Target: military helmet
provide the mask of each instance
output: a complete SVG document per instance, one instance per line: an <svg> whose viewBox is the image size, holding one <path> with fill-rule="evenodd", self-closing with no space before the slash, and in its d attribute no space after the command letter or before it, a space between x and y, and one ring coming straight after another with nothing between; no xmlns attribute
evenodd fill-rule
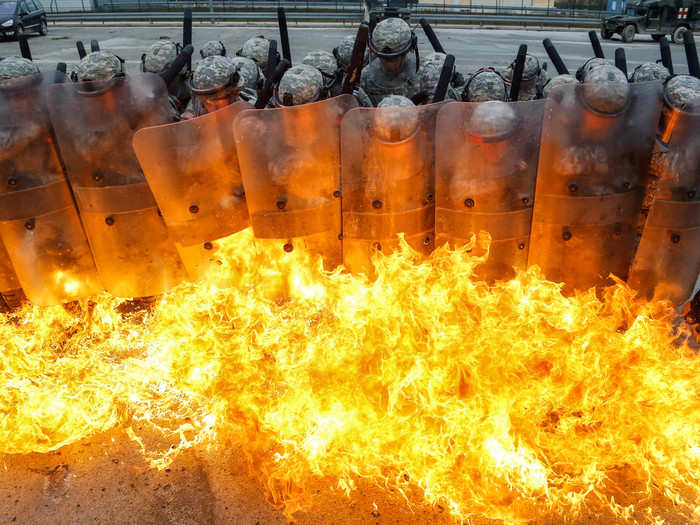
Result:
<svg viewBox="0 0 700 525"><path fill-rule="evenodd" d="M700 79L689 75L678 75L672 77L665 82L664 91L664 99L667 105L676 109L685 110L691 102L700 97Z"/></svg>
<svg viewBox="0 0 700 525"><path fill-rule="evenodd" d="M637 66L632 73L630 80L632 82L639 82L659 80L663 82L670 76L670 72L668 70L663 64L652 62L644 63Z"/></svg>
<svg viewBox="0 0 700 525"><path fill-rule="evenodd" d="M280 81L275 94L275 104L285 106L294 105L294 106L317 101L321 96L321 92L323 88L323 77L320 71L314 67L302 63L287 70Z"/></svg>
<svg viewBox="0 0 700 525"><path fill-rule="evenodd" d="M250 59L257 63L260 68L265 69L267 65L270 43L271 42L262 36L257 36L246 40L241 50L237 51L237 55L245 57Z"/></svg>
<svg viewBox="0 0 700 525"><path fill-rule="evenodd" d="M200 54L202 59L211 56L226 56L226 49L224 45L221 41L210 40L205 43L200 50Z"/></svg>
<svg viewBox="0 0 700 525"><path fill-rule="evenodd" d="M475 105L472 113L466 128L468 134L480 141L491 142L502 141L513 133L517 126L518 122L518 117L512 105L506 102L500 101L488 101L481 104Z"/></svg>
<svg viewBox="0 0 700 525"><path fill-rule="evenodd" d="M462 93L462 100L472 102L482 102L495 100L498 101L507 101L507 96L506 87L504 79L497 71L490 67L480 68L467 82Z"/></svg>
<svg viewBox="0 0 700 525"><path fill-rule="evenodd" d="M446 59L446 54L438 52L432 52L425 57L421 61L421 67L432 65L440 69L441 69Z"/></svg>
<svg viewBox="0 0 700 525"><path fill-rule="evenodd" d="M525 59L518 98L518 100L532 100L537 98L537 84L542 70L538 59L531 54L527 54ZM505 71L503 76L507 87L511 85L515 67L515 62L514 60Z"/></svg>
<svg viewBox="0 0 700 525"><path fill-rule="evenodd" d="M0 81L8 80L38 74L40 73L38 66L31 61L27 59L13 56L0 60Z"/></svg>
<svg viewBox="0 0 700 525"><path fill-rule="evenodd" d="M333 49L333 54L340 68L345 69L349 67L352 57L355 41L355 37L351 36L345 36L338 46ZM366 48L363 63L365 66L369 60L369 54Z"/></svg>
<svg viewBox="0 0 700 525"><path fill-rule="evenodd" d="M569 74L560 74L548 80L548 82L544 85L543 89L543 93L544 97L548 96L552 89L562 85L570 84L574 84L579 83L574 76Z"/></svg>
<svg viewBox="0 0 700 525"><path fill-rule="evenodd" d="M378 105L377 109L374 113L374 124L372 129L379 140L386 142L397 142L405 140L412 136L417 130L419 116L419 112L415 107L414 103L408 98L398 95L390 95L383 98Z"/></svg>
<svg viewBox="0 0 700 525"><path fill-rule="evenodd" d="M609 114L619 113L627 104L629 93L629 86L626 75L619 69L613 65L609 64L602 64L594 68L588 70L584 76L583 91L584 100L592 109L600 113Z"/></svg>
<svg viewBox="0 0 700 525"><path fill-rule="evenodd" d="M226 57L215 55L206 58L200 61L196 66L190 81L190 88L194 94L207 95L226 87L238 87L241 78L232 60Z"/></svg>
<svg viewBox="0 0 700 525"><path fill-rule="evenodd" d="M382 58L394 58L404 54L416 47L417 41L416 37L408 24L401 18L392 17L383 20L377 23L369 39L369 46L373 53Z"/></svg>
<svg viewBox="0 0 700 525"><path fill-rule="evenodd" d="M338 79L338 66L335 57L329 52L322 50L309 52L303 59L301 63L314 67L320 71L323 77L324 84L324 88L331 89Z"/></svg>
<svg viewBox="0 0 700 525"><path fill-rule="evenodd" d="M261 79L262 74L257 64L248 58L236 56L230 58L231 61L241 77L244 87L251 89L258 89Z"/></svg>
<svg viewBox="0 0 700 525"><path fill-rule="evenodd" d="M123 60L112 53L104 51L93 52L87 55L81 60L76 69L74 79L80 82L85 81L105 81L124 74Z"/></svg>
<svg viewBox="0 0 700 525"><path fill-rule="evenodd" d="M586 61L577 71L575 76L579 81L583 81L583 77L591 70L601 65L614 65L611 61L603 58L593 57Z"/></svg>
<svg viewBox="0 0 700 525"><path fill-rule="evenodd" d="M165 40L156 42L150 46L148 51L142 55L142 71L160 74L168 70L179 54L179 47L175 42Z"/></svg>

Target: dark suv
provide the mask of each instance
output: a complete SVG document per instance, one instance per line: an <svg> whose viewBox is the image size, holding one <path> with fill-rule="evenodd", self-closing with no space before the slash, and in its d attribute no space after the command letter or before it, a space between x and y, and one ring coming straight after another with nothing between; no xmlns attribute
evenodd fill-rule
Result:
<svg viewBox="0 0 700 525"><path fill-rule="evenodd" d="M38 31L42 36L47 33L48 29L46 12L39 0L0 0L0 36L17 38L21 34L28 30Z"/></svg>

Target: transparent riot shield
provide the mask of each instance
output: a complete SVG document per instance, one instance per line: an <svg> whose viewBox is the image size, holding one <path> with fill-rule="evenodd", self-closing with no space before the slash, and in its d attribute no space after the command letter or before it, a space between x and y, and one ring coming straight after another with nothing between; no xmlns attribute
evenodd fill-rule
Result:
<svg viewBox="0 0 700 525"><path fill-rule="evenodd" d="M686 111L672 112L673 122L666 122L666 126L672 126L670 140L656 149L651 170L656 176L655 199L651 205L630 273L629 284L647 298L668 299L678 306L688 300L692 294L697 277L700 272L700 99L697 106Z"/></svg>
<svg viewBox="0 0 700 525"><path fill-rule="evenodd" d="M610 273L626 280L634 251L647 171L661 106L661 84L652 82L635 84L608 83L567 85L555 88L547 99L543 124L528 264L540 266L549 280L566 283L568 290L608 284Z"/></svg>
<svg viewBox="0 0 700 525"><path fill-rule="evenodd" d="M242 111L234 121L234 133L251 223L256 238L269 240L281 250L292 251L298 244L323 256L328 267L336 266L342 261L341 238L339 139L341 119L347 111L358 105L351 95L344 95L323 101L299 106L262 110Z"/></svg>
<svg viewBox="0 0 700 525"><path fill-rule="evenodd" d="M118 297L135 297L155 295L180 282L185 276L184 268L132 149L133 133L141 128L169 123L171 117L166 88L160 76L144 73L100 82L52 85L49 89L49 111L69 180L73 189L101 281L109 292Z"/></svg>
<svg viewBox="0 0 700 525"><path fill-rule="evenodd" d="M514 269L526 268L539 152L539 142L544 106L544 100L509 103L497 101L478 103L459 102L446 104L438 115L436 137L436 233L438 246L447 243L453 246L465 245L474 236L479 237L480 232L487 232L490 236L487 261L476 268L479 277L489 280L513 278ZM486 247L478 241L470 252L476 256L484 256Z"/></svg>
<svg viewBox="0 0 700 525"><path fill-rule="evenodd" d="M341 125L341 167L343 235L343 260L346 267L354 273L371 274L371 255L378 250L390 254L398 245L400 232L414 249L427 254L434 248L434 221L435 215L434 192L434 152L435 122L441 103L426 106L373 108L356 108L346 114Z"/></svg>
<svg viewBox="0 0 700 525"><path fill-rule="evenodd" d="M34 303L41 305L57 304L88 296L101 290L92 256L72 197L56 152L45 104L46 94L49 82L40 75L0 81L0 175L3 183L0 187L0 234L26 296Z"/></svg>
<svg viewBox="0 0 700 525"><path fill-rule="evenodd" d="M4 313L9 309L15 308L19 306L23 299L24 295L20 287L19 282L4 244L0 238L0 313Z"/></svg>
<svg viewBox="0 0 700 525"><path fill-rule="evenodd" d="M250 225L233 135L233 120L240 111L254 108L246 102L237 102L220 110L187 121L141 129L134 136L133 143L135 152L171 235L176 242L180 255L191 278L199 278L214 258L215 246L211 241L236 233Z"/></svg>

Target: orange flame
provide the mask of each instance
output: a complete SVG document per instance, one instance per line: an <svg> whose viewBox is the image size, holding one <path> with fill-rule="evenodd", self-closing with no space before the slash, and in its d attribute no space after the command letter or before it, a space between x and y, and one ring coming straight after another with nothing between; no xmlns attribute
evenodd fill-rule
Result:
<svg viewBox="0 0 700 525"><path fill-rule="evenodd" d="M323 272L319 261L300 251L273 253L255 243L249 230L223 240L219 263L205 282L182 285L160 298L150 310L124 314L119 301L104 294L73 309L31 307L0 320L0 335L4 348L0 355L0 453L46 452L119 425L138 441L154 466L164 468L186 447L215 447L232 442L244 448L275 503L284 505L288 516L309 504L312 495L304 489L314 479L328 480L350 495L360 478L449 510L457 520L480 516L521 523L549 514L572 515L602 504L621 518L662 522L647 502L649 495L663 498L691 523L700 521L700 360L679 337L672 308L668 304L638 302L623 283L607 290L603 301L591 291L564 298L559 285L545 281L535 267L519 273L515 279L491 286L472 277L477 260L463 250L440 249L424 262L404 244L400 253L375 258L376 281L338 271ZM616 484L622 477L636 484L634 494L621 495ZM163 439L153 444L145 432L156 430Z"/></svg>

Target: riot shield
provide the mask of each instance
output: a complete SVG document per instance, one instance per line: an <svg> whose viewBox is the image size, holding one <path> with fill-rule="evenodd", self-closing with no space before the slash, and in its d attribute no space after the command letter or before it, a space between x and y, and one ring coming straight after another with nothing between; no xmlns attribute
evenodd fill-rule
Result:
<svg viewBox="0 0 700 525"><path fill-rule="evenodd" d="M207 268L206 261L211 260L212 250L186 249L207 245L212 247L211 241L236 233L249 225L248 213L233 135L233 119L240 111L254 107L246 102L237 102L220 110L187 121L139 130L134 136L134 149L171 235L175 239L180 254L191 277L196 278Z"/></svg>
<svg viewBox="0 0 700 525"><path fill-rule="evenodd" d="M3 313L10 309L18 307L24 298L24 295L21 289L15 272L6 249L0 238L0 313Z"/></svg>
<svg viewBox="0 0 700 525"><path fill-rule="evenodd" d="M342 261L341 230L339 144L340 122L344 114L358 104L352 95L343 95L319 102L298 106L261 110L247 110L240 113L234 122L234 134L251 223L256 238L269 240L281 250L292 251L299 244L323 256L328 267L336 266Z"/></svg>
<svg viewBox="0 0 700 525"><path fill-rule="evenodd" d="M92 295L101 290L93 259L55 149L45 104L46 92L51 80L38 75L0 82L0 167L4 184L0 188L0 234L26 296L35 304L44 305L57 304Z"/></svg>
<svg viewBox="0 0 700 525"><path fill-rule="evenodd" d="M526 268L539 152L539 142L544 106L544 100L510 103L496 101L477 103L458 102L446 104L438 115L436 137L436 235L438 244L463 245L481 232L488 232L491 238L486 262L477 266L477 276L489 280L513 278L515 268ZM472 248L472 254L479 257L485 254L486 246L477 242Z"/></svg>
<svg viewBox="0 0 700 525"><path fill-rule="evenodd" d="M546 102L542 133L528 264L540 266L549 280L566 283L566 289L584 289L610 283L609 275L614 274L623 279L627 278L636 242L636 228L641 208L648 165L661 107L661 86L658 82L628 84L613 83L566 85L553 89Z"/></svg>
<svg viewBox="0 0 700 525"><path fill-rule="evenodd" d="M655 196L642 232L642 237L630 273L629 284L647 298L668 299L678 306L690 298L700 269L700 99L697 106L690 111L679 111L673 117L675 122L670 139L667 144L659 144L664 150L656 152L652 164L652 172L657 176Z"/></svg>
<svg viewBox="0 0 700 525"><path fill-rule="evenodd" d="M168 123L171 119L166 87L160 77L149 72L100 82L52 85L49 89L49 111L68 176L74 192L99 275L106 289L116 297L134 297L156 295L181 281L186 273L131 147L134 132L140 128Z"/></svg>
<svg viewBox="0 0 700 525"><path fill-rule="evenodd" d="M420 252L427 254L434 248L435 191L434 166L434 151L435 123L438 111L442 103L408 107L358 108L349 111L344 117L341 128L341 170L342 194L343 262L351 272L371 274L371 255L378 250L388 254L397 248L399 241L398 234L403 233L407 243Z"/></svg>

